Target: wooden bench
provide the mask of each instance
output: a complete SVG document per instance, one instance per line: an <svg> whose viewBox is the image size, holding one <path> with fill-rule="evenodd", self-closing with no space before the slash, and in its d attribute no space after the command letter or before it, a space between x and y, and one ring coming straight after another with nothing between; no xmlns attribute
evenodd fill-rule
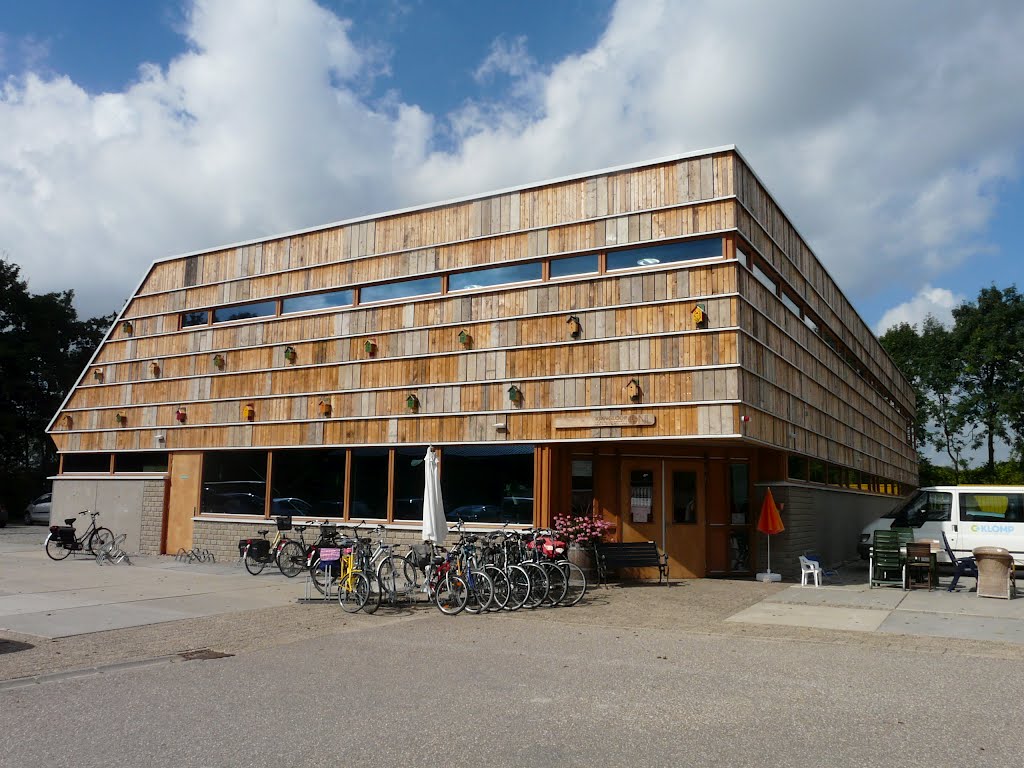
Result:
<svg viewBox="0 0 1024 768"><path fill-rule="evenodd" d="M599 583L602 581L607 582L608 571L621 568L657 568L659 573L659 585L663 579L668 586L668 555L660 553L656 544L652 541L645 542L611 543L597 543L596 548L596 557Z"/></svg>

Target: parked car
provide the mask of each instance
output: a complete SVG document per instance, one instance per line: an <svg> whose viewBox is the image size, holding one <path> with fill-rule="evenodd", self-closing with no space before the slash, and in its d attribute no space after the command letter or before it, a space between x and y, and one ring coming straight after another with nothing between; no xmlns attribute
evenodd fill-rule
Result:
<svg viewBox="0 0 1024 768"><path fill-rule="evenodd" d="M50 521L52 494L47 493L38 497L27 506L24 512L24 523L27 525L38 524L48 525Z"/></svg>
<svg viewBox="0 0 1024 768"><path fill-rule="evenodd" d="M500 516L501 510L500 506L489 504L471 504L457 507L446 512L447 520L454 521L461 519L465 522L497 522Z"/></svg>

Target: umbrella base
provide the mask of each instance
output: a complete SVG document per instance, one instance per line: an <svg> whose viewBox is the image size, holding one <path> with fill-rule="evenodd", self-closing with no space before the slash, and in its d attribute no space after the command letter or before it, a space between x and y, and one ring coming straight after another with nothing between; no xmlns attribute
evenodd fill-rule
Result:
<svg viewBox="0 0 1024 768"><path fill-rule="evenodd" d="M782 579L781 574L775 573L769 571L756 574L755 581L768 583L773 582L781 582Z"/></svg>

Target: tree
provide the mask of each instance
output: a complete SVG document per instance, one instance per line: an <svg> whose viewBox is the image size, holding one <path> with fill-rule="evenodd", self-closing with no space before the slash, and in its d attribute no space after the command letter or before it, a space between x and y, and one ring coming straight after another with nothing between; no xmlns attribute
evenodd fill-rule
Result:
<svg viewBox="0 0 1024 768"><path fill-rule="evenodd" d="M20 267L0 256L0 404L0 488L7 496L9 509L16 509L25 496L35 493L47 475L56 472L56 450L45 429L113 321L114 315L80 321L73 306L73 291L33 295L20 275Z"/></svg>
<svg viewBox="0 0 1024 768"><path fill-rule="evenodd" d="M903 323L887 331L879 340L912 385L916 400L916 412L914 430L922 475L932 467L921 454L927 444L949 455L954 480L958 481L963 464L962 456L966 443L963 433L964 424L959 408L960 389L959 378L960 366L950 332L934 317L928 316L923 323L921 333L912 325Z"/></svg>
<svg viewBox="0 0 1024 768"><path fill-rule="evenodd" d="M1020 445L1022 439L1019 408L1024 384L1024 299L1013 286L1004 290L992 286L981 291L976 302L965 303L953 310L955 322L953 342L962 362L960 377L963 395L958 407L960 417L973 432L972 448L986 446L987 452L987 476L995 478L995 441L1001 439Z"/></svg>

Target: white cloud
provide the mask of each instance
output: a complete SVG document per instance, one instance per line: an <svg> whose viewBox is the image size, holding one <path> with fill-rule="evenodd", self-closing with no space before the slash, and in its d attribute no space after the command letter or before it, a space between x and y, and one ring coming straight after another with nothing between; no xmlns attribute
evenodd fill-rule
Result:
<svg viewBox="0 0 1024 768"><path fill-rule="evenodd" d="M196 0L185 27L191 50L165 67L141 66L138 81L118 94L89 94L67 77L42 78L29 72L2 85L0 106L0 249L22 264L36 291L76 286L83 312L104 312L126 297L153 258L396 207L722 144L736 143L845 290L855 298L896 283L914 290L988 248L984 232L998 202L992 190L1016 175L1024 127L1024 100L1015 97L1024 76L1024 5L1007 0L979 6L947 0L851 4L717 0L670 3L621 0L595 47L540 69L523 40L497 41L476 72L481 79L507 78L511 85L490 102L468 93L465 107L450 115L427 115L408 92L371 102L365 82L386 73L379 51L355 47L348 22L307 0ZM451 151L432 151L441 133L451 138Z"/></svg>
<svg viewBox="0 0 1024 768"><path fill-rule="evenodd" d="M950 289L936 288L926 284L912 299L889 309L883 315L876 328L876 332L881 335L889 329L902 323L907 323L920 329L922 322L930 315L950 329L953 324L953 309L966 301L965 296L954 294Z"/></svg>

